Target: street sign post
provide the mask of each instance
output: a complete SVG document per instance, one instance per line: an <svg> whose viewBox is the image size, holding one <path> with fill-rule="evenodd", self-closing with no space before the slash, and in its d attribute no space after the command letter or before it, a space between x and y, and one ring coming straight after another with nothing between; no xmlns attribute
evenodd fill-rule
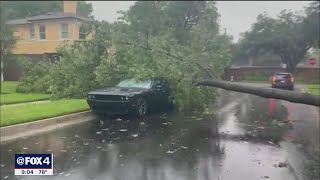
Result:
<svg viewBox="0 0 320 180"><path fill-rule="evenodd" d="M316 64L316 59L314 58L310 58L308 61L309 64L313 66ZM314 72L313 74L313 68L311 70L313 76Z"/></svg>

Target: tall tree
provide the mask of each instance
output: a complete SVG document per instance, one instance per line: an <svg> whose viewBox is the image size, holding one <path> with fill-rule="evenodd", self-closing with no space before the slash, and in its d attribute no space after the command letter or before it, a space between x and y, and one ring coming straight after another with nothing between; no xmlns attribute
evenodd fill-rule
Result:
<svg viewBox="0 0 320 180"><path fill-rule="evenodd" d="M282 62L286 64L288 72L294 72L297 65L304 57L308 50L314 46L319 46L319 10L315 10L319 7L319 2L313 3L306 9L307 15L303 15L283 10L277 18L272 18L264 14L260 14L257 18L257 22L253 24L252 29L244 34L241 44L249 56L255 56L270 51L280 57ZM311 13L310 9L314 10Z"/></svg>
<svg viewBox="0 0 320 180"><path fill-rule="evenodd" d="M4 23L7 21L8 17L8 13L5 12L9 9L6 9L3 5L4 1L1 1L0 4L1 11L0 22L0 51L1 77L1 81L5 80L4 79L3 71L4 63L4 59L5 59L10 55L11 49L12 49L14 45L16 40L15 41L12 30Z"/></svg>

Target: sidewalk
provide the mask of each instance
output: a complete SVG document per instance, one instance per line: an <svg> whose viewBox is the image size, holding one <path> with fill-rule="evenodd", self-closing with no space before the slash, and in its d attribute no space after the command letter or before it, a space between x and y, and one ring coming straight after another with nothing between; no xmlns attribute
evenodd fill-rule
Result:
<svg viewBox="0 0 320 180"><path fill-rule="evenodd" d="M9 104L3 104L0 106L16 106L30 104L35 104L47 102L50 102L50 100L42 100L38 101L26 102L19 103Z"/></svg>

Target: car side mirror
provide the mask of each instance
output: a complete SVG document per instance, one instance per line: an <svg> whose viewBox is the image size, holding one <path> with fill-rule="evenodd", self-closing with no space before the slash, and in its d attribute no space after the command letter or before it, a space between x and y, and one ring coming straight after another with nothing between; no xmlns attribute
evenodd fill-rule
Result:
<svg viewBox="0 0 320 180"><path fill-rule="evenodd" d="M161 91L163 87L162 85L156 85L156 89L155 87L156 91Z"/></svg>

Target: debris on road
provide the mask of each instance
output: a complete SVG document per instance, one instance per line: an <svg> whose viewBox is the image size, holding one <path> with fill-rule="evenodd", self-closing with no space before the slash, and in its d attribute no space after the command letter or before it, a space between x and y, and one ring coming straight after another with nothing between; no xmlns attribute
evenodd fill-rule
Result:
<svg viewBox="0 0 320 180"><path fill-rule="evenodd" d="M102 134L102 132L98 132L100 131L96 132L96 134Z"/></svg>
<svg viewBox="0 0 320 180"><path fill-rule="evenodd" d="M123 132L127 132L129 130L125 129L121 129L118 131Z"/></svg>
<svg viewBox="0 0 320 180"><path fill-rule="evenodd" d="M170 150L169 149L166 153L168 154L172 154L178 151L178 149L176 149L172 151Z"/></svg>
<svg viewBox="0 0 320 180"><path fill-rule="evenodd" d="M167 114L165 113L159 117L162 119L167 119Z"/></svg>
<svg viewBox="0 0 320 180"><path fill-rule="evenodd" d="M273 145L275 144L271 141L268 141L269 144Z"/></svg>
<svg viewBox="0 0 320 180"><path fill-rule="evenodd" d="M271 178L268 176L261 176L261 178L266 179Z"/></svg>
<svg viewBox="0 0 320 180"><path fill-rule="evenodd" d="M275 167L283 168L285 168L283 167L288 168L288 164L284 162L281 162L277 164L272 165Z"/></svg>

